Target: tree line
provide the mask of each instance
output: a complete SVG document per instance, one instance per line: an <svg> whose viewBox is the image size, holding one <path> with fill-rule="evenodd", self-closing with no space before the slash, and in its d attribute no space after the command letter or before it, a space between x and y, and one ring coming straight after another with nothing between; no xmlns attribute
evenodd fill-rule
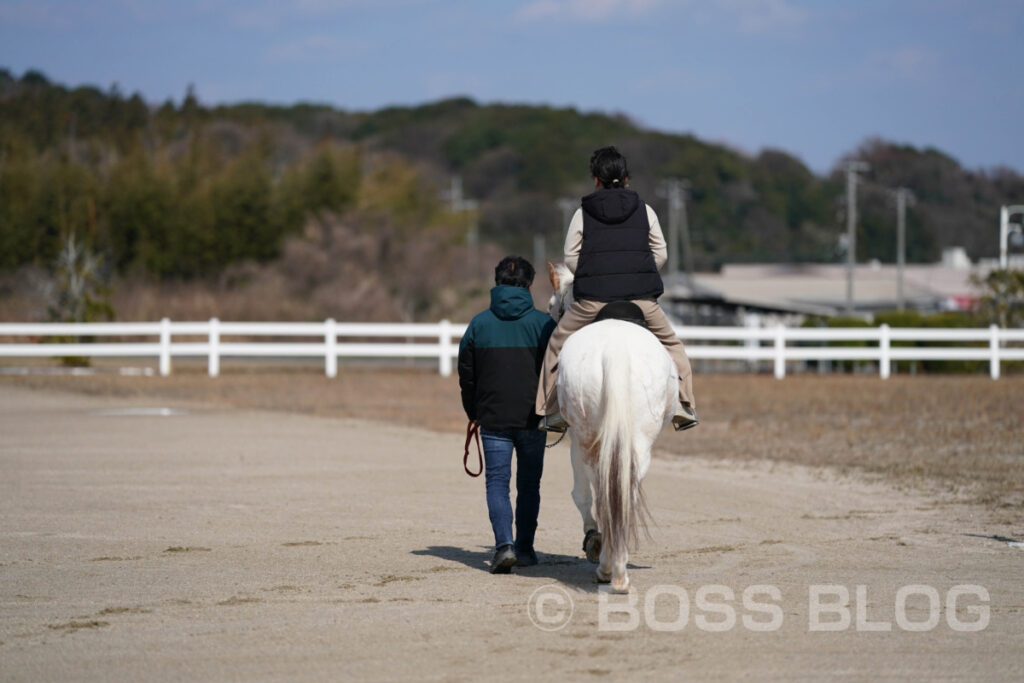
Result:
<svg viewBox="0 0 1024 683"><path fill-rule="evenodd" d="M373 112L350 112L318 104L203 106L190 89L179 102L146 103L139 94L126 95L117 88L65 87L32 70L19 77L0 69L0 270L53 263L69 234L98 252L112 271L161 279L192 278L217 274L233 262L275 260L286 239L331 216L370 210L378 217L366 225L397 224L406 232L427 228L445 209L439 194L454 174L462 177L467 195L478 200L482 239L530 255L535 234L542 234L554 252L565 228L556 200L589 192L586 162L594 147L614 143L629 157L633 186L663 215L667 210L658 186L665 178L686 178L691 183L688 208L694 260L700 270L743 261L829 262L844 258L836 245L843 226L843 181L839 165L828 175L816 175L797 158L780 150L765 150L753 156L693 137L646 130L626 117L540 106L480 105L464 97ZM998 253L998 205L1024 201L1024 177L1012 169L966 170L941 150L921 149L874 140L849 153L872 164L859 204L858 259L895 260L895 208L885 188L910 187L918 200L908 215L908 261L936 261L944 246L961 245L975 258Z"/></svg>
<svg viewBox="0 0 1024 683"><path fill-rule="evenodd" d="M42 76L29 72L17 83L8 78L0 87L0 268L52 263L67 235L75 235L108 257L109 266L119 272L139 272L159 278L190 277L216 273L230 263L245 259L263 261L276 257L285 236L300 229L306 216L321 211L341 211L353 201L362 175L358 148L325 141L312 147L292 163L280 164L274 138L260 127L219 127L201 117L194 98L186 98L179 108L169 104L151 111L137 95L125 99L115 90L105 94L90 88L70 90L48 84Z"/></svg>

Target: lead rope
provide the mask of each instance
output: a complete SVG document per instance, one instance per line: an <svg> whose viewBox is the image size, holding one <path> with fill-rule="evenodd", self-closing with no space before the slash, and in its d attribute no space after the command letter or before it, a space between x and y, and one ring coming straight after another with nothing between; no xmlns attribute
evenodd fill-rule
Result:
<svg viewBox="0 0 1024 683"><path fill-rule="evenodd" d="M483 459L479 433L480 425L475 420L471 420L467 425L467 432L465 444L463 462L466 473L472 477L478 477L483 471ZM475 436L478 454L478 471L474 473L468 468L468 461L471 441Z"/></svg>
<svg viewBox="0 0 1024 683"><path fill-rule="evenodd" d="M483 471L483 459L479 433L480 427L479 423L475 421L469 421L467 425L467 432L464 450L463 463L465 472L472 477L479 477ZM478 455L478 471L474 473L468 468L468 460L470 456L470 445L475 436ZM565 430L556 441L550 444L546 444L544 448L549 449L559 444L564 438L568 430Z"/></svg>

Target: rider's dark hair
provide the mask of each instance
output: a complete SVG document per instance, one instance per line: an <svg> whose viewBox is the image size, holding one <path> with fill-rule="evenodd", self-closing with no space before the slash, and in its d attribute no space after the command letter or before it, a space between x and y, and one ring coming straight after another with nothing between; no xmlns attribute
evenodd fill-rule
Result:
<svg viewBox="0 0 1024 683"><path fill-rule="evenodd" d="M626 158L612 145L595 150L590 158L589 167L591 175L599 181L604 188L608 189L625 187L629 176Z"/></svg>
<svg viewBox="0 0 1024 683"><path fill-rule="evenodd" d="M503 285L530 288L535 275L535 268L524 258L515 255L506 257L495 267L495 285Z"/></svg>

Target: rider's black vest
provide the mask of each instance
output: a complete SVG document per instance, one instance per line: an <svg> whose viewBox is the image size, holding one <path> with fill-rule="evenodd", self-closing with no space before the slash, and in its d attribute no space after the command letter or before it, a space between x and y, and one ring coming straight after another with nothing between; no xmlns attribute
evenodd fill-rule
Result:
<svg viewBox="0 0 1024 683"><path fill-rule="evenodd" d="M573 294L576 299L608 302L621 300L656 299L665 291L649 243L649 224L646 205L633 190L624 189L600 189L582 199L583 228L581 249L575 272Z"/></svg>

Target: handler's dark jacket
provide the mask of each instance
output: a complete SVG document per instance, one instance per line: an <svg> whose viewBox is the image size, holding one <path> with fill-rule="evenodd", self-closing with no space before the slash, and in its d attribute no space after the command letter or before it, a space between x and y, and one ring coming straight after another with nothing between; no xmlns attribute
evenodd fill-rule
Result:
<svg viewBox="0 0 1024 683"><path fill-rule="evenodd" d="M475 419L488 431L537 428L539 419L534 410L539 374L548 340L555 326L550 316L536 309L528 288L500 285L492 288L490 308L474 317L460 343L458 366L463 407L469 419Z"/></svg>
<svg viewBox="0 0 1024 683"><path fill-rule="evenodd" d="M633 190L623 189L600 189L582 198L583 227L581 248L575 272L573 295L578 300L591 300L604 302L645 299L656 300L663 292L663 284L649 244L649 223L645 204Z"/></svg>

